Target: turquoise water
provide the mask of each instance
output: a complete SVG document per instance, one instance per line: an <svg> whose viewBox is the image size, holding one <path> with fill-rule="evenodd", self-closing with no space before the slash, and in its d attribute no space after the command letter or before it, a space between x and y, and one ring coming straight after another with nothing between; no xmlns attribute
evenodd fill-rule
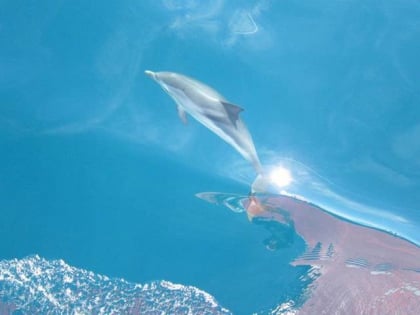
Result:
<svg viewBox="0 0 420 315"><path fill-rule="evenodd" d="M420 159L420 79L419 2L404 0L397 3L370 1L313 1L306 3L295 1L167 1L102 1L99 5L83 1L2 2L0 13L0 153L0 259L22 258L33 253L48 259L62 259L71 265L138 283L161 280L195 286L215 296L219 303L235 313L244 314L267 309L300 295L305 283L299 280L310 267L288 265L305 250L305 241L296 234L293 245L276 251L267 250L263 242L270 233L262 225L251 225L247 218L194 197L199 192L216 191L246 195L255 176L253 169L232 148L191 118L186 127L178 119L174 103L143 72L147 69L184 73L212 86L229 100L245 109L241 116L251 132L263 166L270 170L280 165L290 170L293 180L282 192L305 199L344 219L395 234L415 244L420 244Z"/></svg>

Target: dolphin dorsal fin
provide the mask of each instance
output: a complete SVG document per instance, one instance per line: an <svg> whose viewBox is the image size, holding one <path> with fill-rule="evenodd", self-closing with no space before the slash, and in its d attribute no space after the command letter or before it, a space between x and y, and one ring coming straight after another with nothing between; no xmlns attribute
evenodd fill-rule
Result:
<svg viewBox="0 0 420 315"><path fill-rule="evenodd" d="M181 120L184 124L187 124L188 123L187 118L186 112L181 106L177 105L177 109L178 115Z"/></svg>
<svg viewBox="0 0 420 315"><path fill-rule="evenodd" d="M225 101L221 101L221 102L225 109L232 123L236 126L236 123L239 118L239 113L243 111L244 109L238 106L231 103Z"/></svg>

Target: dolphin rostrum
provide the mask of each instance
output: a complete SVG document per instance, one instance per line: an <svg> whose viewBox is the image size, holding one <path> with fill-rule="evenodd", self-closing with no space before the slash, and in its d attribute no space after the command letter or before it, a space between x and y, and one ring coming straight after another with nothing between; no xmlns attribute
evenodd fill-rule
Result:
<svg viewBox="0 0 420 315"><path fill-rule="evenodd" d="M258 176L252 187L252 192L260 191L265 189L263 170L260 162L251 136L246 126L239 116L242 108L229 102L225 98L212 88L196 80L181 74L170 72L153 72L146 69L145 73L156 81L174 100L177 106L178 115L185 124L187 121L186 112L216 134L233 147L247 160L253 165Z"/></svg>

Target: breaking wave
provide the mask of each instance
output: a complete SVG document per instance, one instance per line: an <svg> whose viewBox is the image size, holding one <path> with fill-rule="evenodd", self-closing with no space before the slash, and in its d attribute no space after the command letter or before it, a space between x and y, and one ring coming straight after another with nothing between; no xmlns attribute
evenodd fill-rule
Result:
<svg viewBox="0 0 420 315"><path fill-rule="evenodd" d="M212 296L201 290L191 286L186 286L165 281L156 281L145 284L134 284L119 278L114 279L85 270L70 266L62 260L47 260L36 255L20 259L4 260L0 261L0 314L157 314L232 314L228 310L220 306Z"/></svg>

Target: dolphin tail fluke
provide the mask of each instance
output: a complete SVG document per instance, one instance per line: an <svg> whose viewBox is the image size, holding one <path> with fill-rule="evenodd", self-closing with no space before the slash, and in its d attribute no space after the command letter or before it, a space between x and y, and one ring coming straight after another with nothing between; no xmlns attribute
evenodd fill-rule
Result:
<svg viewBox="0 0 420 315"><path fill-rule="evenodd" d="M270 185L270 178L264 174L263 173L259 173L254 181L251 186L251 194L262 193L267 193Z"/></svg>

